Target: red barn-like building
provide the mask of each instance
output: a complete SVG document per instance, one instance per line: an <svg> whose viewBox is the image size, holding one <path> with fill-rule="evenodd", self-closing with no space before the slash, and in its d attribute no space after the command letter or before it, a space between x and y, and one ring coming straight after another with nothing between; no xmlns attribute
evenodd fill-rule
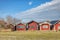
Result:
<svg viewBox="0 0 60 40"><path fill-rule="evenodd" d="M60 31L60 21L57 21L54 25L54 30L59 31Z"/></svg>
<svg viewBox="0 0 60 40"><path fill-rule="evenodd" d="M17 31L24 30L26 30L26 26L23 24L21 23L17 25L16 28Z"/></svg>
<svg viewBox="0 0 60 40"><path fill-rule="evenodd" d="M39 23L40 27L40 30L50 30L50 26L51 24L50 23L46 21L47 22L43 22Z"/></svg>
<svg viewBox="0 0 60 40"><path fill-rule="evenodd" d="M27 23L28 30L38 30L38 23L34 21L29 21L31 22Z"/></svg>

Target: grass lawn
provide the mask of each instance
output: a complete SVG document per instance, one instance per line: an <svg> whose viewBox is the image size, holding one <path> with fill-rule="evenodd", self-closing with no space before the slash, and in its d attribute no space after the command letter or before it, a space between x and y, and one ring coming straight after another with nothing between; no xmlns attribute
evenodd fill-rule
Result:
<svg viewBox="0 0 60 40"><path fill-rule="evenodd" d="M13 32L0 32L0 40L60 40L60 32L48 31L17 31Z"/></svg>

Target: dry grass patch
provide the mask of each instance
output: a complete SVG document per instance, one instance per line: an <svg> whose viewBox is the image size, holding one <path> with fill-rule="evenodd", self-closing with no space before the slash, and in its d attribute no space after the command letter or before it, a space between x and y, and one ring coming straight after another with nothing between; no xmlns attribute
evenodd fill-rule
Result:
<svg viewBox="0 0 60 40"><path fill-rule="evenodd" d="M8 40L60 40L60 32L56 32L52 31L54 32L50 31L17 31L13 32L0 32L0 39L4 40L2 39L5 38L6 40L10 39Z"/></svg>

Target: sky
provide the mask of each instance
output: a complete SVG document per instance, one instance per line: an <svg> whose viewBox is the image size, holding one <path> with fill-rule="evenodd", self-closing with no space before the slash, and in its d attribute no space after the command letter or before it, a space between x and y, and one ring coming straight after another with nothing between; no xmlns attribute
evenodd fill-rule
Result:
<svg viewBox="0 0 60 40"><path fill-rule="evenodd" d="M25 22L33 20L40 22L38 21L51 20L60 20L60 7L59 9L60 5L60 0L0 0L0 17L5 18L6 18L6 16L10 15L10 16L20 19Z"/></svg>

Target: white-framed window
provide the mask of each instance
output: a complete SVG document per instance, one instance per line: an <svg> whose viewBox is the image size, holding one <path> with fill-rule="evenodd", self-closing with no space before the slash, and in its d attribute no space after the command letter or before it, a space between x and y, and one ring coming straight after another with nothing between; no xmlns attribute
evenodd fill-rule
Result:
<svg viewBox="0 0 60 40"><path fill-rule="evenodd" d="M48 28L48 26L47 25L43 25L43 28Z"/></svg>
<svg viewBox="0 0 60 40"><path fill-rule="evenodd" d="M58 29L60 29L60 26L58 26Z"/></svg>
<svg viewBox="0 0 60 40"><path fill-rule="evenodd" d="M31 28L34 28L34 26L31 26Z"/></svg>
<svg viewBox="0 0 60 40"><path fill-rule="evenodd" d="M24 26L17 26L17 28L24 28Z"/></svg>

